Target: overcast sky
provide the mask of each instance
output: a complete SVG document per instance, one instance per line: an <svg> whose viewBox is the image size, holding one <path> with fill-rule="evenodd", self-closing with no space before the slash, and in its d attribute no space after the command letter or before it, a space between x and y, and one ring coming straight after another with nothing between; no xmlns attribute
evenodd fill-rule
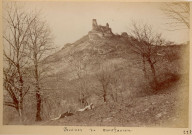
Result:
<svg viewBox="0 0 192 135"><path fill-rule="evenodd" d="M50 26L54 36L55 40L55 45L60 48L64 46L64 44L68 43L72 43L88 33L91 29L92 25L92 19L97 19L98 24L104 25L108 22L110 27L112 28L113 33L121 34L123 32L129 33L129 30L132 20L143 22L147 23L152 25L156 32L161 32L166 39L172 41L179 43L187 41L189 37L189 33L187 29L185 29L174 31L168 31L170 26L165 24L168 22L167 18L160 9L161 3L134 3L112 2L25 2L26 9L31 9L42 10L42 16L44 16Z"/></svg>

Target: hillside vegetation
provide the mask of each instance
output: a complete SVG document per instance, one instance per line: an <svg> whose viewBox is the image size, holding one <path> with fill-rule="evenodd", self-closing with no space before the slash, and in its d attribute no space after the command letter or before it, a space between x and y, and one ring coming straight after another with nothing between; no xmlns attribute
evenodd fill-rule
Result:
<svg viewBox="0 0 192 135"><path fill-rule="evenodd" d="M101 125L116 126L167 126L168 123L170 127L180 126L184 127L188 124L186 122L187 116L187 106L188 100L188 87L187 76L188 72L186 69L188 63L184 54L187 49L187 45L177 46L162 46L158 48L159 52L158 61L155 66L157 73L159 85L157 90L154 91L150 86L151 80L144 77L142 70L142 62L139 56L132 52L131 48L128 43L126 38L118 37L111 39L103 39L93 42L89 41L88 36L85 36L73 44L67 44L59 51L45 59L42 64L43 68L47 68L49 74L43 85L45 86L44 92L45 94L43 108L43 117L45 121L58 116L61 113L69 110L74 112L73 116L50 122L40 123L58 125L90 125L97 126ZM97 78L97 74L101 66L106 68L103 69L109 74L112 79L107 91L108 95L107 98L108 102L104 103L101 94L102 87ZM84 107L79 102L80 92L84 93L87 101L94 104L95 109L79 113L74 113L77 109ZM149 79L150 71L147 71ZM34 106L32 102L30 107ZM30 124L26 120L26 124Z"/></svg>
<svg viewBox="0 0 192 135"><path fill-rule="evenodd" d="M43 102L41 115L44 121L40 123L33 123L34 124L73 125L89 125L130 126L167 126L167 124L171 127L185 127L187 124L186 120L188 117L187 113L188 95L188 45L174 45L158 46L155 66L158 85L155 90L152 86L153 81L151 78L152 74L150 70L150 65L146 64L146 76L144 75L143 68L143 62L141 56L135 53L132 48L129 41L131 40L129 36L121 36L115 35L111 38L103 38L95 40L90 40L88 35L86 35L74 43L65 45L62 49L44 59L41 63L41 68L47 70L46 78L41 82L42 88ZM31 124L32 118L28 120L28 116L35 113L33 109L35 107L34 100L35 98L33 94L28 94L26 99L25 106L30 109L25 111L26 120L24 124ZM14 116L10 117L9 112L10 109L5 107L4 124L16 124L13 122L18 120ZM44 122L50 119L59 116L62 112L71 111L75 115L51 122ZM77 110L84 107L84 102L85 100L88 104L93 103L95 107L95 109L80 113L76 113ZM104 93L106 94L103 101Z"/></svg>

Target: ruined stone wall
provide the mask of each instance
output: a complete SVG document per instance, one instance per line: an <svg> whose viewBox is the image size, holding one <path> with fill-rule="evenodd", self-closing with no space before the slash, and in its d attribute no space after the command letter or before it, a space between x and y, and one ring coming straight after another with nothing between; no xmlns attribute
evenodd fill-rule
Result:
<svg viewBox="0 0 192 135"><path fill-rule="evenodd" d="M112 32L111 28L109 28L109 24L107 23L106 22L106 26L98 25L96 19L93 19L92 22L92 30L88 33L90 41L91 40L96 40L100 38L111 37L114 35Z"/></svg>
<svg viewBox="0 0 192 135"><path fill-rule="evenodd" d="M97 22L96 19L93 19L92 22L92 30L97 30L98 28Z"/></svg>

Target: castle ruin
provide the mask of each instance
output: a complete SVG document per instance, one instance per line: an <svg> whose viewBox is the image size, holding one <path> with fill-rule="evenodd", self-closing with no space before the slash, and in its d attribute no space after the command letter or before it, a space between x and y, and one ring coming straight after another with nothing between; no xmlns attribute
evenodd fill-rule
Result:
<svg viewBox="0 0 192 135"><path fill-rule="evenodd" d="M106 26L98 25L96 19L93 19L92 22L92 30L88 32L90 33L87 35L89 35L89 39L92 40L98 39L101 38L108 38L114 36L114 34L112 32L111 28L110 28L108 23L106 23Z"/></svg>

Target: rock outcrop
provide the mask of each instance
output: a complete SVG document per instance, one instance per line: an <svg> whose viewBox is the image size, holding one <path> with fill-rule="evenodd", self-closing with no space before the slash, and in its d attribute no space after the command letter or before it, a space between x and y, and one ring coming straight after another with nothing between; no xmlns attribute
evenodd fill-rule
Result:
<svg viewBox="0 0 192 135"><path fill-rule="evenodd" d="M110 29L108 22L107 24L106 22L106 26L98 25L96 19L93 19L92 22L92 29L93 30L89 31L88 36L89 34L89 39L92 40L96 40L102 38L109 38L115 35L112 33L111 27Z"/></svg>

